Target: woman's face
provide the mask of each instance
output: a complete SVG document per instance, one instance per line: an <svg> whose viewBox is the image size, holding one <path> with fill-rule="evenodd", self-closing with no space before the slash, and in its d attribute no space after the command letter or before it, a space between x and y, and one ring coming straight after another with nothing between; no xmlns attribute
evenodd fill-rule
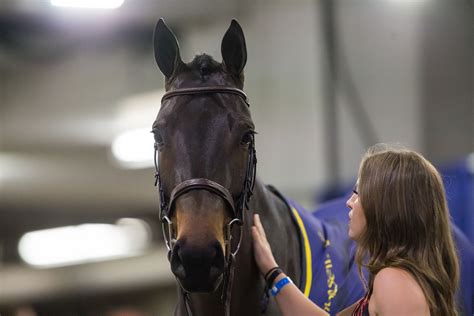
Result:
<svg viewBox="0 0 474 316"><path fill-rule="evenodd" d="M346 204L349 209L350 209L349 214L349 220L350 218L349 225L348 234L351 239L357 241L360 236L365 229L366 225L366 220L365 216L364 211L361 204L358 193L358 181L353 191L353 193L347 201Z"/></svg>

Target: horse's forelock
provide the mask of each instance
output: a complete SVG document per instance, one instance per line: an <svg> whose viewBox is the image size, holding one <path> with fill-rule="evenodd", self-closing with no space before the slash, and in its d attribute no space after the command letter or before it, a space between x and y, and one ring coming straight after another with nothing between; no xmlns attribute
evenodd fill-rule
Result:
<svg viewBox="0 0 474 316"><path fill-rule="evenodd" d="M181 83L186 82L193 82L193 80L198 80L196 83L200 84L205 83L215 86L229 86L242 89L244 79L243 72L237 77L227 71L224 64L216 61L212 56L205 54L199 54L201 55L196 55L192 61L182 66L184 66L180 72L183 76L178 75L181 79L178 84L169 82L167 82L167 90L172 84L177 88L182 88Z"/></svg>
<svg viewBox="0 0 474 316"><path fill-rule="evenodd" d="M204 75L208 75L214 72L222 69L222 64L214 60L212 56L206 54L202 54L200 55L196 55L193 60L193 61L188 64L188 67L199 72L202 76Z"/></svg>

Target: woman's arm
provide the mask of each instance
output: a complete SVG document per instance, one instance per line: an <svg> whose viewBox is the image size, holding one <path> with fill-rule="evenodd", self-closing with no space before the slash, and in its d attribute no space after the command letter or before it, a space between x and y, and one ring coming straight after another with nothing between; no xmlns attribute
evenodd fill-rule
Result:
<svg viewBox="0 0 474 316"><path fill-rule="evenodd" d="M277 303L281 311L284 316L292 316L296 315L301 316L327 316L329 314L319 307L306 297L304 295L295 285L291 283L284 286L281 290L275 297ZM263 275L277 265L272 253L270 246L266 238L265 232L259 218L258 214L254 214L254 225L252 229L254 252L255 259L260 270ZM274 284L285 277L284 272L275 279Z"/></svg>

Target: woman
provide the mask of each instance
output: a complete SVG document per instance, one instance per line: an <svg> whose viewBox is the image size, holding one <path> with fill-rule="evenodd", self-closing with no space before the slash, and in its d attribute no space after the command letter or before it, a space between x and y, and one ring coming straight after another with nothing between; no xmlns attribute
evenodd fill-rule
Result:
<svg viewBox="0 0 474 316"><path fill-rule="evenodd" d="M442 179L434 166L418 153L404 149L391 148L386 145L376 145L368 150L360 165L358 180L352 195L347 202L350 221L348 234L358 245L356 260L363 280L362 267L367 269L369 277L366 282L367 294L359 302L342 311L337 315L428 315L439 316L458 315L455 299L455 294L459 279L459 269L457 255L451 233L449 216ZM273 293L283 315L328 315L325 311L306 298L281 270L273 269L277 266L258 215L256 213L252 230L255 258L260 270L273 287Z"/></svg>

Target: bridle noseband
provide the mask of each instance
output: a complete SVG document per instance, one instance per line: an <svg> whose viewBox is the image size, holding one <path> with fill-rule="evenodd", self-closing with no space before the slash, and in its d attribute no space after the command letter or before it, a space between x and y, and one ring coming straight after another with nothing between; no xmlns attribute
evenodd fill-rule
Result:
<svg viewBox="0 0 474 316"><path fill-rule="evenodd" d="M235 202L229 190L220 184L209 179L203 178L197 178L186 180L176 185L171 192L169 200L165 195L161 180L158 159L158 146L155 142L155 152L154 156L155 170L155 186L158 186L160 197L160 218L163 230L163 235L168 251L168 258L171 258L176 240L174 237L171 218L171 213L175 201L182 195L193 190L206 190L218 196L224 200L232 212L233 218L226 224L225 249L225 267L224 271L222 300L225 306L225 314L230 316L230 298L233 276L233 272L235 257L239 250L242 239L245 210L248 206L253 190L255 182L257 158L254 143L254 135L250 134L250 139L248 150L247 167L243 187L236 201ZM161 101L162 105L167 100L171 98L181 96L215 94L233 94L242 98L248 107L250 106L247 95L241 90L233 87L217 86L199 87L178 89L170 91L164 94ZM232 229L233 225L238 225L240 229L239 239L235 249L232 249ZM181 288L187 313L191 316L190 299L189 294L181 285Z"/></svg>

